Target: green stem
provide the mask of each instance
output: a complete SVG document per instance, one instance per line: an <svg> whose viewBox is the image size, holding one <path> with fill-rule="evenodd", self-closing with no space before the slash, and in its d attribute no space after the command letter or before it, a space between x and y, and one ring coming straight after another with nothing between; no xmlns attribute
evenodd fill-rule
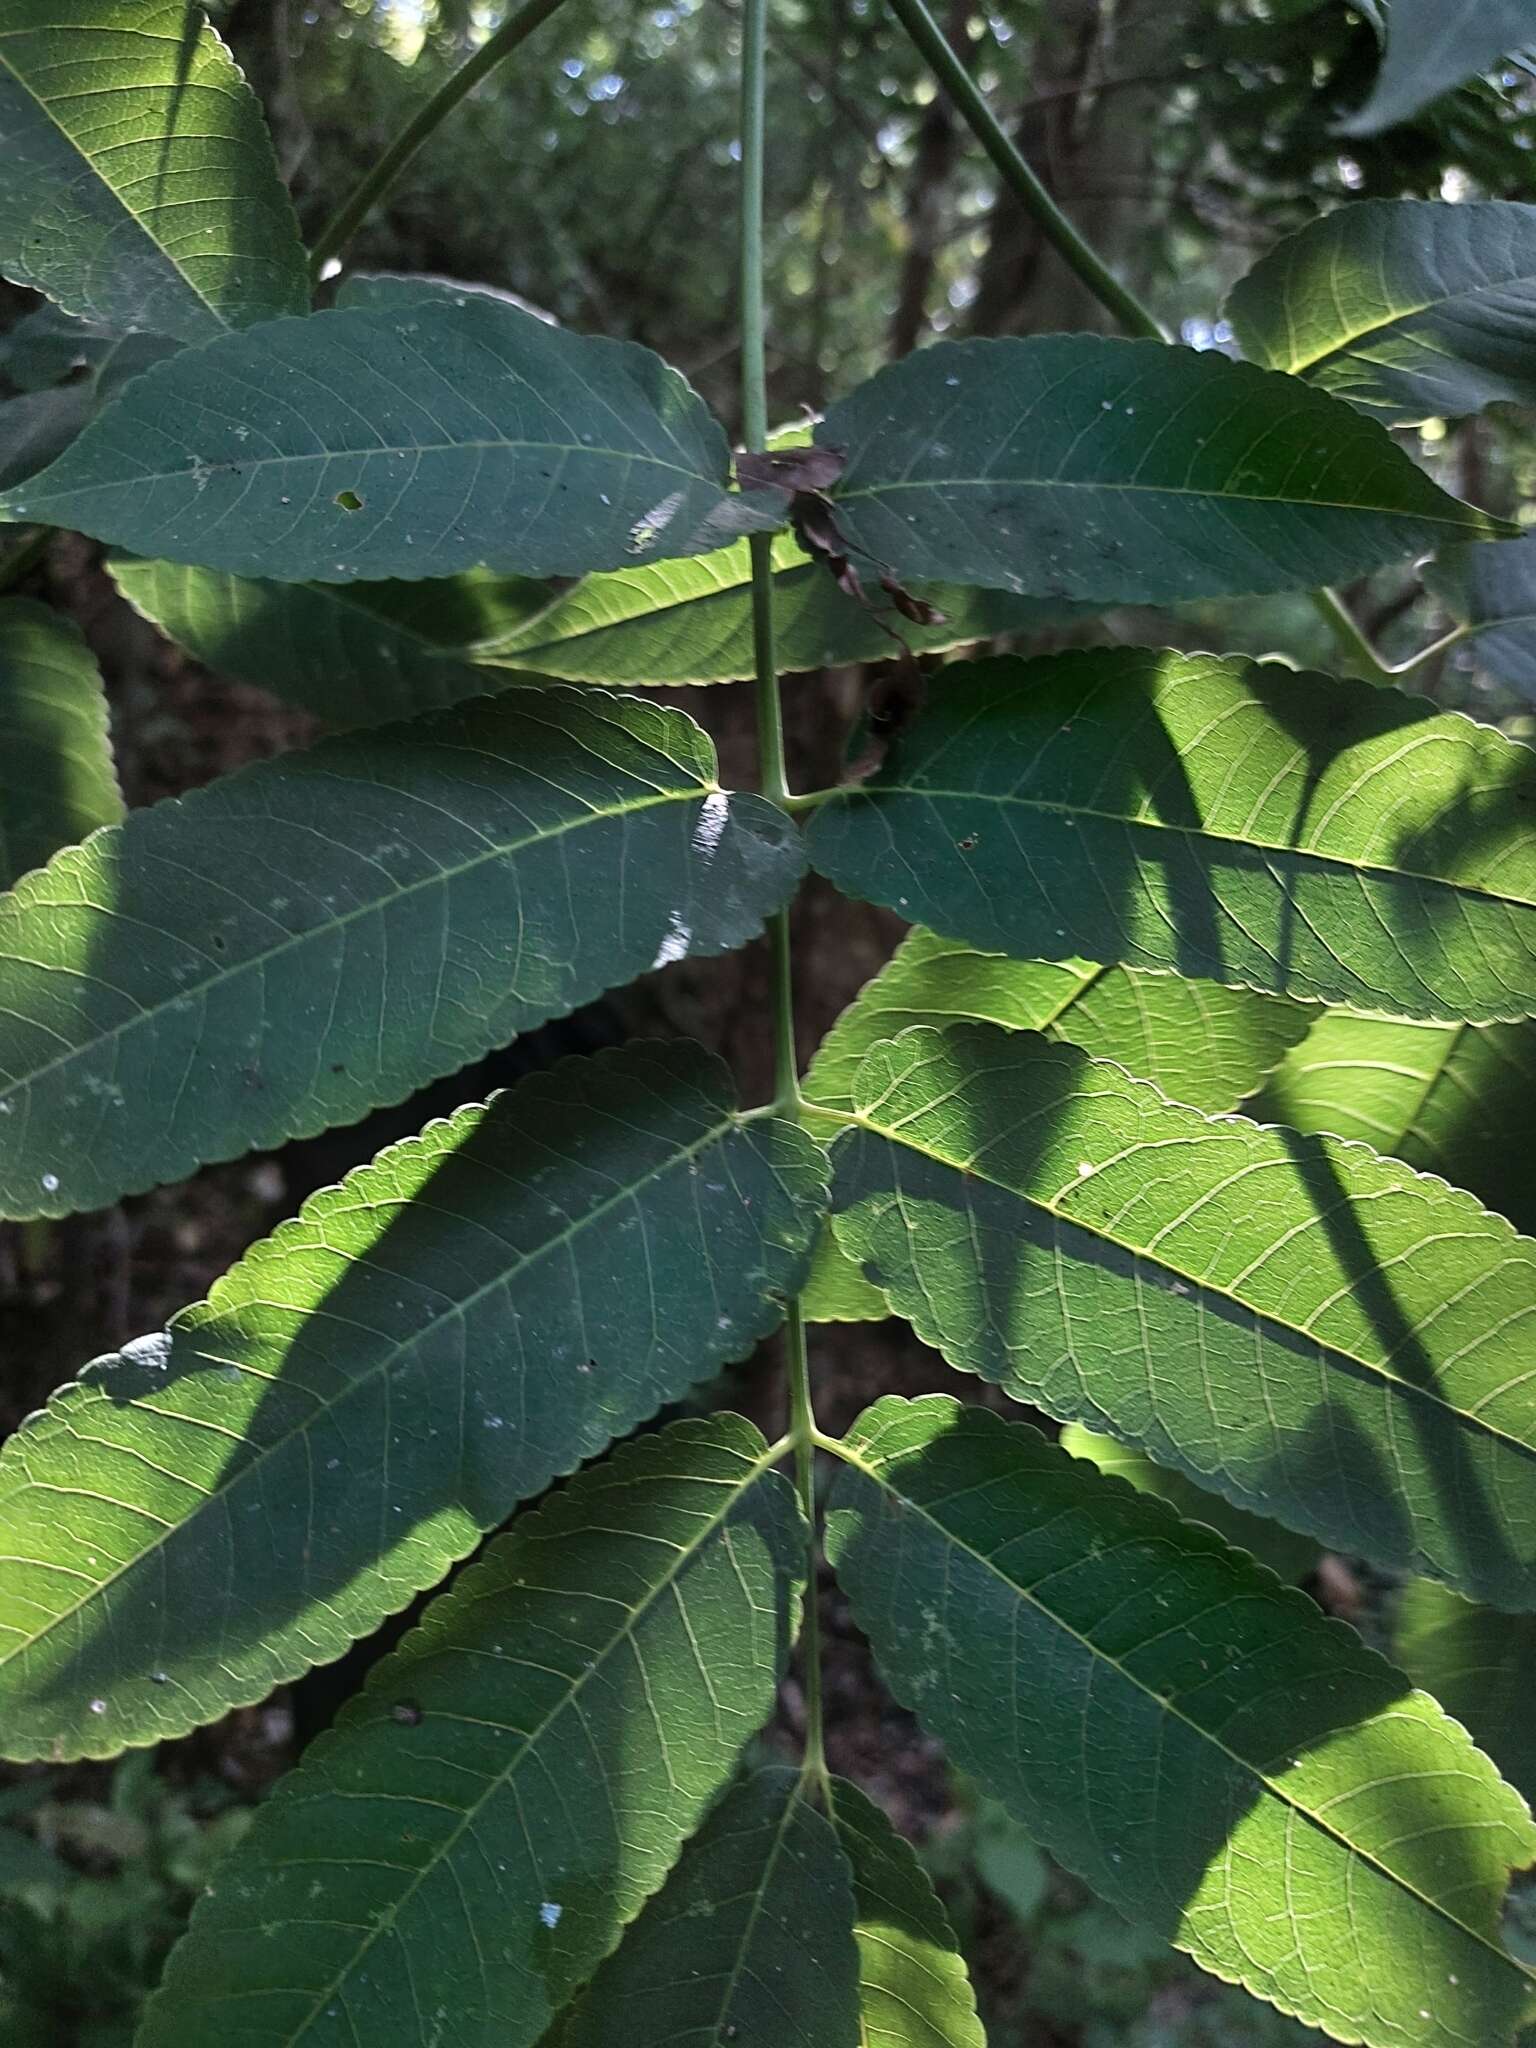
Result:
<svg viewBox="0 0 1536 2048"><path fill-rule="evenodd" d="M951 97L1007 187L1020 199L1043 233L1088 288L1129 334L1165 341L1169 338L1160 321L1114 274L1072 225L997 121L982 94L923 0L889 0L889 7Z"/></svg>
<svg viewBox="0 0 1536 2048"><path fill-rule="evenodd" d="M562 0L526 0L458 71L445 81L368 171L319 234L310 256L310 281L318 281L325 266L346 243L442 121L485 76L555 12Z"/></svg>
<svg viewBox="0 0 1536 2048"><path fill-rule="evenodd" d="M55 530L50 527L41 527L13 553L0 562L0 592L11 589L44 559Z"/></svg>
<svg viewBox="0 0 1536 2048"><path fill-rule="evenodd" d="M816 1530L815 1458L818 1446L824 1439L816 1424L812 1405L806 1332L800 1301L796 1299L787 1304L785 1334L790 1396L790 1435L793 1441L796 1490L808 1530L805 1608L802 1637L805 1702L804 1771L826 1790L829 1776L825 1751L818 1577L819 1551Z"/></svg>
<svg viewBox="0 0 1536 2048"><path fill-rule="evenodd" d="M741 77L740 293L742 423L745 446L760 451L768 435L763 290L764 165L766 153L765 80L768 0L744 0ZM789 1436L794 1452L795 1483L808 1528L806 1606L802 1642L806 1707L805 1772L826 1787L827 1769L824 1752L815 1488L816 1425L812 1401L805 1323L798 1299L786 1308L785 1347L789 1386ZM789 800L774 633L771 538L755 535L751 542L754 663L761 778L765 793L783 805ZM769 924L775 1040L775 1109L793 1114L801 1101L795 1043L792 953L787 910L774 917Z"/></svg>
<svg viewBox="0 0 1536 2048"><path fill-rule="evenodd" d="M1119 280L1066 217L992 113L987 102L923 0L887 0L891 10L948 93L1008 188L1017 196L1045 236L1089 290L1129 335L1166 341L1171 339L1153 311ZM1391 675L1336 594L1327 588L1312 593L1313 603L1351 659L1375 681L1387 681Z"/></svg>
<svg viewBox="0 0 1536 2048"><path fill-rule="evenodd" d="M820 789L787 796L783 801L783 808L792 816L797 817L811 813L827 802L846 793L846 785L831 785Z"/></svg>
<svg viewBox="0 0 1536 2048"><path fill-rule="evenodd" d="M1340 597L1332 589L1324 588L1310 593L1312 604L1333 633L1345 655L1374 683L1386 683L1394 672L1384 664Z"/></svg>
<svg viewBox="0 0 1536 2048"><path fill-rule="evenodd" d="M1457 645L1473 637L1484 628L1468 623L1463 623L1448 631L1438 639L1407 660L1390 666L1387 671L1389 677L1396 679L1409 675L1422 666L1445 654Z"/></svg>

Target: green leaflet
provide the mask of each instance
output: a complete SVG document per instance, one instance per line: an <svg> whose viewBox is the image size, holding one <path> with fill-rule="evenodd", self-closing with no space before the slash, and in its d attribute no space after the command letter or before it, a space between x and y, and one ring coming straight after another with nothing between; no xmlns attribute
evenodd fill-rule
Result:
<svg viewBox="0 0 1536 2048"><path fill-rule="evenodd" d="M890 1314L889 1306L880 1290L864 1278L859 1268L839 1247L830 1225L824 1225L818 1238L800 1305L804 1321L812 1324L880 1321Z"/></svg>
<svg viewBox="0 0 1536 2048"><path fill-rule="evenodd" d="M835 1777L829 1784L830 1818L851 1870L854 1893L854 1931L859 1954L859 2026L856 2048L987 2048L969 1981L945 1912L913 1850L877 1806L848 1781Z"/></svg>
<svg viewBox="0 0 1536 2048"><path fill-rule="evenodd" d="M1536 1683L1536 1623L1529 1617L1511 1617L1477 1606L1433 1582L1414 1580L1399 1596L1393 1640L1393 1654L1406 1672L1460 1722L1527 1799L1536 1798L1536 1717L1531 1712Z"/></svg>
<svg viewBox="0 0 1536 2048"><path fill-rule="evenodd" d="M1236 1108L1305 1032L1311 1013L1300 1006L1242 991L1079 961L1018 961L977 951L918 928L831 1027L803 1081L807 1101L844 1112L852 1108L855 1073L870 1045L918 1022L941 1026L958 1019L987 1020L1011 1029L1036 1029L1117 1062L1172 1097L1216 1115ZM878 1319L889 1313L884 1299L839 1252L829 1232L823 1232L802 1306L810 1321L841 1322Z"/></svg>
<svg viewBox="0 0 1536 2048"><path fill-rule="evenodd" d="M1082 334L945 343L910 354L831 408L815 439L850 452L834 494L837 520L853 552L907 575L994 586L1039 598L1165 604L1193 598L1273 591L1341 580L1446 540L1494 537L1515 530L1441 492L1377 426L1317 390L1211 353Z"/></svg>
<svg viewBox="0 0 1536 2048"><path fill-rule="evenodd" d="M86 352L87 373L70 382L45 383L0 402L0 491L20 483L58 457L118 387L179 346L158 335L132 333ZM99 330L84 328L82 334L93 337Z"/></svg>
<svg viewBox="0 0 1536 2048"><path fill-rule="evenodd" d="M1494 64L1500 56L1536 41L1536 19L1529 0L1388 0L1387 47L1371 94L1363 107L1339 127L1346 135L1371 135L1411 118L1420 108Z"/></svg>
<svg viewBox="0 0 1536 2048"><path fill-rule="evenodd" d="M1179 1521L1166 1505L1067 1457L1028 1426L937 1398L879 1401L853 1430L830 1504L829 1551L890 1686L1033 1834L1120 1911L1183 1947L1204 1967L1343 2039L1383 2048L1505 2048L1535 2005L1532 1982L1500 1946L1499 1915L1510 1872L1536 1855L1536 1835L1524 1806L1451 1720L1347 1630L1204 1527Z"/></svg>
<svg viewBox="0 0 1536 2048"><path fill-rule="evenodd" d="M215 669L262 688L338 726L361 727L407 717L530 680L513 672L476 667L474 655L447 635L473 622L479 586L469 576L447 585L287 584L244 578L175 563L118 557L108 564L113 579L125 599L169 637ZM441 615L435 620L426 607L386 609L401 592L426 594L442 588Z"/></svg>
<svg viewBox="0 0 1536 2048"><path fill-rule="evenodd" d="M0 1592L0 1752L16 1758L98 1755L176 1735L340 1652L436 1580L510 1510L770 1333L801 1279L824 1199L824 1155L793 1125L736 1116L722 1066L681 1041L568 1061L391 1149L317 1196L158 1336L91 1365L0 1452L0 1541L9 1560Z"/></svg>
<svg viewBox="0 0 1536 2048"><path fill-rule="evenodd" d="M1410 1017L1512 1019L1536 1013L1536 758L1494 730L1393 691L1237 658L1119 647L957 666L868 783L839 791L815 813L806 841L811 863L841 887L982 949L1060 960L1073 955Z"/></svg>
<svg viewBox="0 0 1536 2048"><path fill-rule="evenodd" d="M28 599L9 596L0 603L0 886L8 886L59 849L120 816L123 808L113 761L101 678L84 638L73 623Z"/></svg>
<svg viewBox="0 0 1536 2048"><path fill-rule="evenodd" d="M1526 1361L1536 1320L1536 1247L1464 1194L1360 1147L1192 1112L1074 1047L964 1024L943 1034L920 1027L871 1050L857 1080L857 1127L835 1144L833 1207L838 1243L950 1364L998 1383L1015 1398L1112 1434L1243 1508L1311 1534L1330 1547L1439 1578L1502 1607L1536 1607L1536 1401Z"/></svg>
<svg viewBox="0 0 1536 2048"><path fill-rule="evenodd" d="M563 596L535 581L477 573L416 583L293 584L241 577L177 563L118 557L109 566L122 595L161 630L215 668L261 686L333 723L358 727L544 677L639 686L738 679L751 674L748 550L742 544L698 559L587 577ZM825 569L811 566L790 539L779 539L775 591L780 659L787 669L884 659L907 647L924 652L1039 625L1054 609L998 593L929 589L947 624L923 629L898 620L900 639L839 591Z"/></svg>
<svg viewBox="0 0 1536 2048"><path fill-rule="evenodd" d="M389 307L334 310L232 333L144 372L52 467L0 499L0 516L69 526L145 555L192 562L246 576L325 581L442 576L480 564L529 576L570 575L644 559L706 552L742 533L781 525L781 505L729 491L725 434L679 375L638 345L570 334L486 295Z"/></svg>
<svg viewBox="0 0 1536 2048"><path fill-rule="evenodd" d="M790 893L802 867L797 833L766 799L720 792L710 742L684 714L591 691L512 692L256 765L181 799L157 805L57 857L0 902L0 1213L23 1217L91 1208L249 1149L353 1120L654 965L743 945Z"/></svg>
<svg viewBox="0 0 1536 2048"><path fill-rule="evenodd" d="M484 282L470 282L428 273L388 272L353 272L340 282L333 303L340 308L363 308L392 311L404 307L441 302L462 306L469 298L483 299L546 319L547 324L558 324L525 299Z"/></svg>
<svg viewBox="0 0 1536 2048"><path fill-rule="evenodd" d="M1465 1188L1528 1234L1536 1231L1536 1025L1439 1026L1324 1012L1263 1088L1247 1112L1260 1120L1361 1141Z"/></svg>
<svg viewBox="0 0 1536 2048"><path fill-rule="evenodd" d="M561 678L629 685L701 683L749 678L753 671L749 548L742 543L689 561L659 563L590 577L506 637L483 648L479 656ZM825 566L810 562L791 535L774 540L775 650L781 671L792 672L891 658L906 649L932 653L1006 633L1035 631L1062 618L1067 608L1012 596L924 582L920 594L944 614L944 623L924 626L902 619L876 589L868 609L841 593Z"/></svg>
<svg viewBox="0 0 1536 2048"><path fill-rule="evenodd" d="M941 1026L957 1020L986 1020L1012 1030L1032 1029L1080 1045L1097 1057L1113 1059L1137 1077L1153 1081L1168 1097L1216 1115L1236 1108L1304 1036L1316 1011L1249 992L1075 960L1020 960L984 953L920 928L910 933L880 973L870 980L824 1038L805 1077L807 1098L841 1111L852 1107L856 1071L869 1047L917 1022Z"/></svg>
<svg viewBox="0 0 1536 2048"><path fill-rule="evenodd" d="M1245 353L1256 362L1303 378L1390 426L1475 413L1494 402L1536 403L1536 351L1530 336L1536 309L1536 206L1507 203L1466 204L1381 200L1347 204L1282 241L1232 290L1226 311Z"/></svg>
<svg viewBox="0 0 1536 2048"><path fill-rule="evenodd" d="M1138 1452L1079 1423L1067 1423L1060 1432L1059 1445L1072 1456L1089 1461L1101 1471L1123 1479L1140 1490L1164 1499L1185 1520L1202 1522L1214 1529L1233 1547L1246 1551L1287 1581L1301 1580L1316 1566L1319 1546L1267 1519L1246 1513L1176 1472L1160 1467Z"/></svg>
<svg viewBox="0 0 1536 2048"><path fill-rule="evenodd" d="M610 2048L624 2039L653 2048L856 2048L859 2023L859 1955L855 1945L848 1865L833 1829L810 1805L800 1775L786 1768L759 1769L730 1792L686 1849L671 1876L556 2034L550 2048Z"/></svg>
<svg viewBox="0 0 1536 2048"><path fill-rule="evenodd" d="M1473 649L1478 665L1531 700L1536 700L1536 533L1508 545L1494 548L1452 546L1426 565L1422 577L1427 588L1442 601L1455 619L1474 628Z"/></svg>
<svg viewBox="0 0 1536 2048"><path fill-rule="evenodd" d="M225 2035L250 2048L334 2048L451 2040L457 2048L526 2048L594 1968L663 1877L748 1737L770 1712L801 1602L803 1541L791 1487L766 1469L763 1438L739 1416L685 1422L619 1451L500 1538L428 1613L272 1796L197 1908L138 2037L140 2048L198 2048Z"/></svg>
<svg viewBox="0 0 1536 2048"><path fill-rule="evenodd" d="M5 0L0 9L0 272L57 300L67 311L118 332L138 328L191 343L282 314L304 312L308 295L303 253L258 102L199 9L171 0Z"/></svg>

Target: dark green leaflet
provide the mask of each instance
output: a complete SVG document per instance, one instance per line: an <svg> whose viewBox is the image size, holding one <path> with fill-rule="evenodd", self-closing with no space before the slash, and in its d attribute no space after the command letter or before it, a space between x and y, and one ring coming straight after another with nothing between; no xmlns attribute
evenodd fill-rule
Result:
<svg viewBox="0 0 1536 2048"><path fill-rule="evenodd" d="M338 581L445 576L480 564L529 576L564 575L716 549L740 534L782 525L782 501L730 492L725 434L679 375L638 345L566 333L490 296L469 294L390 308L335 310L233 332L145 372L52 466L0 500L5 516L69 526L140 553L261 578Z"/></svg>
<svg viewBox="0 0 1536 2048"><path fill-rule="evenodd" d="M1530 325L1536 309L1536 207L1502 202L1473 204L1380 200L1344 206L1281 242L1234 288L1226 310L1245 352L1251 359L1307 380L1390 426L1479 412L1493 402L1536 402L1536 353L1530 346Z"/></svg>
<svg viewBox="0 0 1536 2048"><path fill-rule="evenodd" d="M9 597L0 603L0 886L9 886L59 849L120 816L123 809L112 756L103 684L90 651L75 623L28 599Z"/></svg>
<svg viewBox="0 0 1536 2048"><path fill-rule="evenodd" d="M766 1768L734 1787L682 1854L671 1876L555 2036L555 2048L607 2048L627 2036L653 2048L855 2048L859 2009L859 1966L848 1864L833 1829L815 1808L797 1772Z"/></svg>
<svg viewBox="0 0 1536 2048"><path fill-rule="evenodd" d="M1206 353L1146 342L1071 335L937 344L883 370L829 411L816 440L849 451L846 469L834 492L837 521L856 562L888 566L897 574L987 585L1030 596L1107 603L1171 603L1195 597L1282 590L1342 579L1442 542L1516 531L1445 495L1373 423L1299 381Z"/></svg>
<svg viewBox="0 0 1536 2048"><path fill-rule="evenodd" d="M1536 759L1495 730L1397 692L1243 659L1124 647L957 666L867 783L841 791L817 810L806 837L811 862L840 886L980 949L1058 961L1077 956L1403 1016L1488 1021L1536 1014Z"/></svg>
<svg viewBox="0 0 1536 2048"><path fill-rule="evenodd" d="M790 1486L764 1468L764 1440L738 1416L679 1423L614 1454L500 1539L428 1613L269 1801L198 1907L139 2035L141 2048L199 2048L225 2033L250 2048L351 2048L360 2040L476 2048L528 2048L661 1882L748 1737L770 1711L801 1600L803 1536Z"/></svg>
<svg viewBox="0 0 1536 2048"><path fill-rule="evenodd" d="M1030 1427L934 1397L878 1402L856 1425L829 1505L829 1552L891 1688L1029 1831L1119 1910L1187 1950L1202 1966L1341 2038L1384 2048L1507 2048L1536 2006L1536 1983L1502 1948L1498 1922L1511 1872L1536 1855L1536 1834L1524 1804L1440 1709L1345 1629L1207 1529L1062 1452Z"/></svg>
<svg viewBox="0 0 1536 2048"><path fill-rule="evenodd" d="M743 945L790 893L803 865L797 833L766 799L719 790L712 746L684 714L588 690L516 691L253 766L180 800L156 806L62 854L0 902L0 1213L27 1216L90 1208L252 1148L353 1120L651 966Z"/></svg>
<svg viewBox="0 0 1536 2048"><path fill-rule="evenodd" d="M9 1564L0 1587L0 1752L23 1758L95 1754L175 1736L334 1656L436 1580L515 1507L771 1332L800 1281L824 1204L825 1156L793 1125L736 1115L723 1068L699 1048L679 1041L566 1062L391 1149L312 1200L158 1336L96 1363L10 1439L0 1457L0 1529Z"/></svg>
<svg viewBox="0 0 1536 2048"><path fill-rule="evenodd" d="M291 206L278 175L260 106L199 8L162 0L25 0L0 16L0 271L117 334L137 327L191 343L285 313L303 313L307 302L305 265Z"/></svg>
<svg viewBox="0 0 1536 2048"><path fill-rule="evenodd" d="M919 1027L872 1049L857 1077L856 1126L834 1145L833 1225L841 1247L948 1361L1059 1417L1107 1431L1245 1509L1396 1569L1413 1569L1504 1607L1536 1605L1536 1401L1525 1362L1536 1317L1536 1247L1468 1196L1362 1147L1185 1110L1111 1064L1033 1035L964 1024L942 1033Z"/></svg>

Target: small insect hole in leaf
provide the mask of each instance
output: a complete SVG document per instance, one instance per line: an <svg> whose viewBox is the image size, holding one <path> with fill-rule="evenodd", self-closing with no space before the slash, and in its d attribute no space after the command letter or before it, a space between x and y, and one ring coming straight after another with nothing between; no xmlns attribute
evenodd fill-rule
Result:
<svg viewBox="0 0 1536 2048"><path fill-rule="evenodd" d="M363 509L364 500L358 493L350 489L344 489L335 495L334 502L339 508L347 512L355 512Z"/></svg>

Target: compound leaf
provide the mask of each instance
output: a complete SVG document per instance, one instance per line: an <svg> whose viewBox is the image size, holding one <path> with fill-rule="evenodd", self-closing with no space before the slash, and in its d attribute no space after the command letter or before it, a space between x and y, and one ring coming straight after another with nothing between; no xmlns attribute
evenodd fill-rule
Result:
<svg viewBox="0 0 1536 2048"><path fill-rule="evenodd" d="M1074 335L943 343L905 357L830 409L816 440L848 451L846 468L833 493L837 520L851 554L907 575L994 586L1030 596L1107 603L1154 603L1287 589L1341 580L1447 540L1491 537L1516 530L1446 495L1371 421L1307 385L1222 356L1147 342Z"/></svg>
<svg viewBox="0 0 1536 2048"><path fill-rule="evenodd" d="M1312 1012L1302 1006L1242 991L1079 961L1019 961L979 952L920 928L912 933L833 1026L820 1045L803 1082L814 1128L814 1105L851 1111L855 1073L869 1047L915 1023L942 1025L961 1019L990 1021L1009 1029L1037 1029L1115 1061L1172 1097L1214 1114L1234 1110L1306 1031ZM842 1256L829 1230L818 1246L802 1307L808 1320L818 1322L877 1320L889 1313L884 1297Z"/></svg>
<svg viewBox="0 0 1536 2048"><path fill-rule="evenodd" d="M1364 1142L1471 1192L1526 1233L1536 1233L1536 1025L1442 1026L1325 1011L1265 1085L1248 1112L1261 1120Z"/></svg>
<svg viewBox="0 0 1536 2048"><path fill-rule="evenodd" d="M155 806L61 854L0 902L0 1212L23 1217L91 1208L221 1159L357 1118L654 965L743 945L791 892L803 864L794 827L765 799L719 791L711 744L684 714L590 691L514 691L256 765L183 798Z"/></svg>
<svg viewBox="0 0 1536 2048"><path fill-rule="evenodd" d="M1387 45L1371 94L1363 107L1340 126L1342 134L1371 135L1411 118L1423 107L1495 63L1502 55L1536 42L1536 14L1529 0L1390 0L1387 15Z"/></svg>
<svg viewBox="0 0 1536 2048"><path fill-rule="evenodd" d="M308 297L305 263L290 202L279 179L260 105L200 9L172 0L12 0L0 17L0 272L118 334L136 328L194 343L278 315L303 313Z"/></svg>
<svg viewBox="0 0 1536 2048"><path fill-rule="evenodd" d="M1529 1813L1457 1725L1346 1629L1205 1527L1180 1521L1166 1505L1069 1457L1030 1427L933 1396L924 1401L881 1400L853 1429L830 1503L829 1550L888 1684L1032 1834L1119 1910L1188 1951L1200 1965L1342 2039L1390 2048L1509 2044L1533 2008L1533 1982L1501 1946L1498 1923L1511 1871L1536 1854Z"/></svg>
<svg viewBox="0 0 1536 2048"><path fill-rule="evenodd" d="M798 1772L769 1767L746 1778L720 1803L613 1957L603 1967L555 2039L559 2048L610 2048L625 2037L655 2048L855 2048L859 2038L859 1959L848 1865L832 1827L811 1805Z"/></svg>
<svg viewBox="0 0 1536 2048"><path fill-rule="evenodd" d="M9 886L23 873L45 862L57 850L120 816L123 809L112 756L101 678L83 636L72 622L28 599L10 597L0 604L0 886Z"/></svg>
<svg viewBox="0 0 1536 2048"><path fill-rule="evenodd" d="M834 1227L841 1246L949 1363L1055 1415L1105 1431L1245 1509L1391 1567L1414 1569L1505 1607L1536 1606L1536 1403L1527 1358L1536 1316L1536 1245L1463 1194L1357 1145L1199 1115L1075 1047L980 1024L940 1033L920 1026L871 1050L856 1080L857 1125L834 1146Z"/></svg>
<svg viewBox="0 0 1536 2048"><path fill-rule="evenodd" d="M830 1818L852 1872L856 1939L859 1955L859 2027L856 2048L986 2048L971 1986L947 1916L911 1846L896 1831L884 1813L850 1782L836 1777L829 1783Z"/></svg>
<svg viewBox="0 0 1536 2048"><path fill-rule="evenodd" d="M1536 1719L1530 1708L1536 1685L1536 1619L1494 1613L1431 1581L1413 1580L1400 1593L1393 1632L1393 1654L1404 1670L1462 1724L1528 1800L1536 1797Z"/></svg>
<svg viewBox="0 0 1536 2048"><path fill-rule="evenodd" d="M254 2048L448 2040L460 2048L526 2048L585 1979L659 1883L749 1736L770 1712L800 1603L803 1541L791 1488L766 1468L764 1439L739 1416L685 1422L619 1451L500 1538L427 1614L268 1801L197 1907L138 2037L142 2048L196 2048L223 2035Z"/></svg>
<svg viewBox="0 0 1536 2048"><path fill-rule="evenodd" d="M341 1652L441 1575L514 1507L766 1336L801 1280L824 1200L825 1155L793 1125L735 1114L724 1068L699 1048L679 1041L570 1060L381 1153L257 1246L165 1333L97 1362L11 1438L0 1456L0 1529L9 1563L0 1590L0 1751L17 1758L95 1756L177 1735Z"/></svg>
<svg viewBox="0 0 1536 2048"><path fill-rule="evenodd" d="M782 524L781 505L729 490L726 436L684 380L650 352L631 343L569 334L488 295L388 308L339 309L232 333L145 371L52 466L0 500L0 515L72 527L142 554L284 581L439 577L479 565L530 576L566 575L717 548L737 535Z"/></svg>
<svg viewBox="0 0 1536 2048"><path fill-rule="evenodd" d="M750 678L753 668L749 548L740 543L714 554L589 577L504 638L483 648L480 657L570 680L618 684L697 684ZM932 653L1011 632L1035 631L1062 618L1068 608L993 592L923 582L919 594L944 615L941 622L925 626L902 618L876 592L870 609L842 593L825 567L808 559L791 536L781 535L773 542L776 653L781 670L792 672L887 659L903 650Z"/></svg>
<svg viewBox="0 0 1536 2048"><path fill-rule="evenodd" d="M1408 200L1380 200L1342 206L1283 241L1234 287L1227 314L1246 354L1256 362L1303 378L1391 427L1474 413L1495 402L1536 404L1536 348L1531 331L1536 309L1536 206L1496 202L1460 205Z"/></svg>
<svg viewBox="0 0 1536 2048"><path fill-rule="evenodd" d="M868 783L839 790L816 811L807 839L811 862L839 886L982 949L1059 961L1075 955L1373 1011L1453 1020L1513 1019L1536 1013L1536 759L1497 731L1390 690L1234 658L1119 647L957 666Z"/></svg>

